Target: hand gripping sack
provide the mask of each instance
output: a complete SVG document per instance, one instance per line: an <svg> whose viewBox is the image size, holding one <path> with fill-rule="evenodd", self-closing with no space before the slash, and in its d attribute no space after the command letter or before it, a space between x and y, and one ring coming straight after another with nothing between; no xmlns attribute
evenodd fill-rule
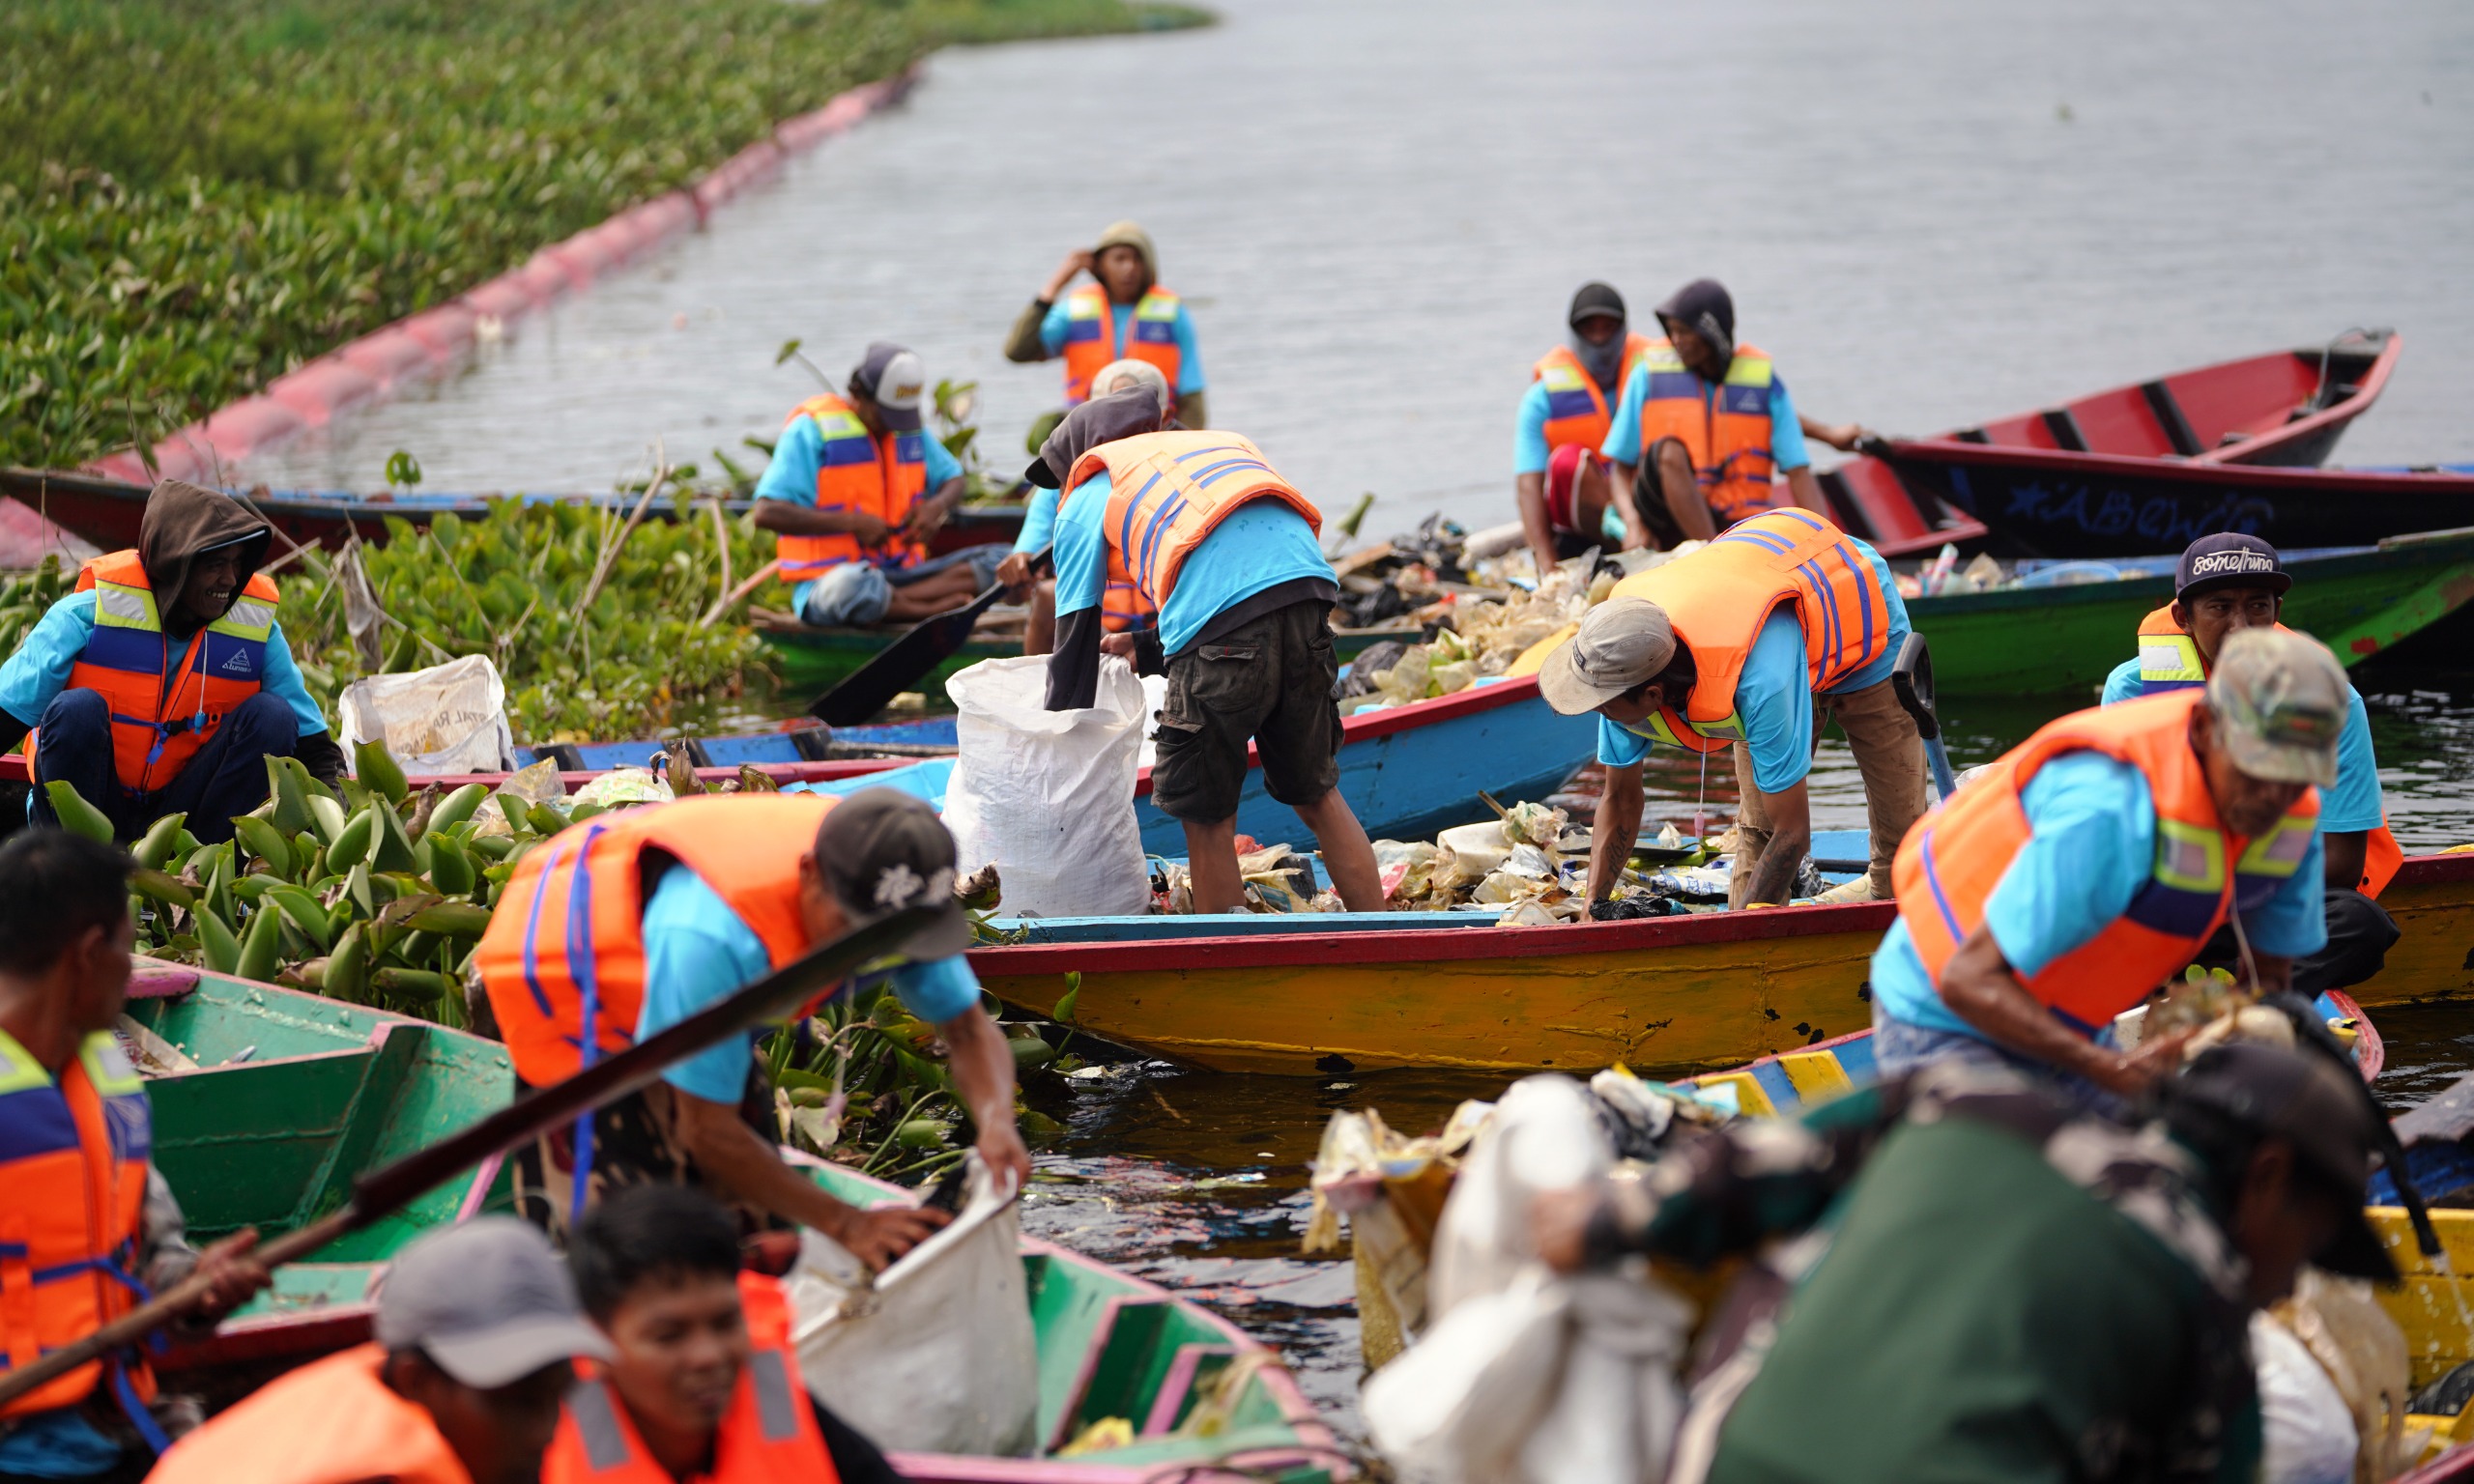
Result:
<svg viewBox="0 0 2474 1484"><path fill-rule="evenodd" d="M1092 708L1052 713L1045 708L1047 656L985 660L952 676L946 690L958 708L958 757L947 791L944 818L956 841L959 871L964 875L996 862L1003 884L1001 910L1008 915L1094 916L1142 914L1150 900L1149 872L1133 801L1146 706L1143 687L1125 661L1104 658Z"/></svg>
<svg viewBox="0 0 2474 1484"><path fill-rule="evenodd" d="M804 1381L817 1399L885 1450L1024 1458L1036 1444L1038 1355L1019 1241L1016 1192L993 1184L973 1155L964 1206L958 1216L872 1280L853 1255L819 1232L803 1231L800 1259L784 1283L794 1312L793 1340Z"/></svg>
<svg viewBox="0 0 2474 1484"><path fill-rule="evenodd" d="M339 697L339 742L348 754L360 741L380 739L408 773L453 774L502 771L513 767L512 735L504 713L504 688L490 658L474 654L420 671L372 675L351 683Z"/></svg>

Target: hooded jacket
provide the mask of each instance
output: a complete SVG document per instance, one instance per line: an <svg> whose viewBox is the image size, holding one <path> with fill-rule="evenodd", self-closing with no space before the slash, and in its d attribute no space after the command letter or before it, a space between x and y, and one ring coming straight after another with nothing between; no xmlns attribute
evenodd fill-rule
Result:
<svg viewBox="0 0 2474 1484"><path fill-rule="evenodd" d="M182 480L165 479L151 491L142 520L137 552L150 587L155 592L167 638L179 642L228 612L268 557L274 537L272 528L233 498ZM227 547L238 547L235 582L221 612L203 615L191 613L179 601L198 556ZM344 758L329 731L301 736L295 754L313 774L331 785L342 776ZM23 718L0 708L0 753L15 749L38 718Z"/></svg>

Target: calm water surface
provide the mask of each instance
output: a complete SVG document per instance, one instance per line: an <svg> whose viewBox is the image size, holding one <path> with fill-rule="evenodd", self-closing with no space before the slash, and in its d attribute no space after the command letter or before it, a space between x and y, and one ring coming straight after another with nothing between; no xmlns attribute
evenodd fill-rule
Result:
<svg viewBox="0 0 2474 1484"><path fill-rule="evenodd" d="M2462 290L2474 214L2474 12L2454 0L2322 5L1786 3L1683 8L1550 0L1514 7L1465 0L1228 0L1214 30L944 54L907 105L802 161L687 239L534 321L454 378L248 467L274 484L374 488L389 450L417 452L434 489L602 488L642 464L656 436L678 460L771 433L815 383L773 354L793 335L837 378L873 337L906 339L938 376L980 381L992 465L1012 466L1022 427L1055 400L1056 367L1005 364L1003 331L1065 250L1125 214L1146 223L1198 324L1216 422L1246 431L1325 505L1377 491L1376 531L1441 509L1473 526L1507 519L1511 408L1579 280L1608 277L1643 311L1681 280L1711 273L1734 288L1741 336L1770 350L1806 411L1901 431L1945 428L2172 368L2325 339L2351 325L2396 325L2408 345L2393 387L2341 449L2356 464L2474 459L2474 299ZM1399 1127L1423 1127L1499 1080L1395 1074L1350 1084L1165 1072L1072 1095L1070 1131L1028 1210L1029 1228L1197 1295L1285 1348L1313 1396L1354 1426L1356 1334L1347 1264L1300 1259L1305 1164L1333 1107L1372 1102ZM2362 672L2397 830L2411 849L2473 839L2460 801L2474 754L2474 679L2445 635ZM2385 1016L2397 1100L2424 1097L2474 1062L2474 1014L2442 1009ZM1948 716L1957 762L1987 759L2058 708L1966 704ZM1862 824L1856 772L1832 741L1812 779L1823 826ZM1701 782L1681 765L1660 775L1656 807L1689 823ZM1713 818L1732 809L1724 769L1708 789Z"/></svg>

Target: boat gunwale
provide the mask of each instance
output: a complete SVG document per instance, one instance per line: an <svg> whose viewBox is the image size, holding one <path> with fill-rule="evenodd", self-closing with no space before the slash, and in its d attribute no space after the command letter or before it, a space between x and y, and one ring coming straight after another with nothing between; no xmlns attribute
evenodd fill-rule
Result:
<svg viewBox="0 0 2474 1484"><path fill-rule="evenodd" d="M2116 579L2035 586L2013 586L1971 592L1940 594L1905 599L1912 620L1920 631L1933 617L2019 608L2093 605L2111 598L2139 597L2143 586L2170 601L2173 590L2172 573L2126 575ZM2369 574L2387 575L2404 568L2438 568L2474 562L2474 527L2398 538L2323 556L2287 556L2283 566L2296 584L2336 582ZM2088 557L2076 559L2101 563L2112 558Z"/></svg>
<svg viewBox="0 0 2474 1484"><path fill-rule="evenodd" d="M2258 456L2308 438L2331 426L2342 428L2366 412L2379 397L2402 351L2402 336L2392 328L2386 331L2383 343L2350 394L2332 405L2248 439L2194 454L2189 461L2200 465L2249 466ZM2336 340L2317 350L2297 349L2288 353L2300 359L2319 356L2323 369L2334 357ZM2162 382L2214 368L2201 367L2157 379Z"/></svg>
<svg viewBox="0 0 2474 1484"><path fill-rule="evenodd" d="M1903 440L1893 443L1888 458L1929 465L2044 469L2058 472L2223 486L2229 484L2280 494L2418 496L2446 499L2474 495L2474 474L2229 464L2202 464L2190 460L1973 443L1946 438Z"/></svg>

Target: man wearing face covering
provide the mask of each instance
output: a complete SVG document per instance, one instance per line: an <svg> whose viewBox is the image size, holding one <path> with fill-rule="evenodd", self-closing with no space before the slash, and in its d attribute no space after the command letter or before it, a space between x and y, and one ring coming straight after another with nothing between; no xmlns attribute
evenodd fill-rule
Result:
<svg viewBox="0 0 2474 1484"><path fill-rule="evenodd" d="M87 561L71 595L56 602L0 671L0 750L11 749L35 728L33 816L38 823L57 823L45 784L64 780L112 821L118 839L134 841L164 814L187 813L188 831L210 844L233 837L232 821L266 799L266 756L295 756L330 785L342 776L344 760L274 619L279 592L261 572L273 531L229 496L168 478L155 486L144 513L139 546Z"/></svg>
<svg viewBox="0 0 2474 1484"><path fill-rule="evenodd" d="M1611 409L1631 371L1657 346L1648 337L1628 331L1624 299L1611 285L1591 281L1574 294L1568 315L1568 339L1538 360L1516 416L1514 461L1516 503L1529 544L1541 574L1560 559L1613 541L1634 550L1648 544L1649 532L1634 509L1630 484L1613 485L1597 450L1612 426Z"/></svg>
<svg viewBox="0 0 2474 1484"><path fill-rule="evenodd" d="M1666 548L1683 539L1705 540L1750 515L1790 503L1833 519L1808 464L1807 435L1844 452L1871 435L1858 424L1826 425L1801 418L1767 353L1735 339L1736 317L1730 294L1716 280L1699 279L1677 291L1655 311L1669 337L1630 372L1602 450L1618 487L1632 489L1634 501ZM1790 499L1778 499L1772 471L1784 472Z"/></svg>
<svg viewBox="0 0 2474 1484"><path fill-rule="evenodd" d="M1104 651L1169 678L1156 740L1151 800L1184 825L1196 913L1241 911L1245 896L1235 849L1235 816L1247 776L1250 740L1259 754L1267 793L1294 809L1318 838L1333 883L1351 911L1375 910L1384 899L1370 844L1338 786L1337 661L1328 617L1339 588L1317 542L1320 513L1244 438L1222 432L1161 431L1161 403L1137 385L1077 406L1047 441L1025 476L1033 485L1060 490L1053 537L1057 634L1049 665L1047 708L1066 711L1093 705ZM1112 559L1159 613L1157 629L1103 637L1101 608Z"/></svg>

